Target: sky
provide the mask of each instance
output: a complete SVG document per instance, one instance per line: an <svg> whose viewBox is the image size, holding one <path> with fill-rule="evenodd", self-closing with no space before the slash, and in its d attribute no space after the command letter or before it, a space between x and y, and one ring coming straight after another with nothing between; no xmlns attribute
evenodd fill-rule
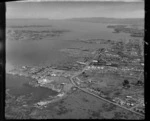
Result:
<svg viewBox="0 0 150 121"><path fill-rule="evenodd" d="M62 2L62 0L55 0L55 2L52 0L48 0L50 1L40 2L10 2L6 3L6 10L7 8L6 14L6 18L42 18L57 19L61 19L90 17L99 17L118 18L144 18L144 1L142 0L98 0L98 2L83 2L76 0L72 0L77 2L72 2L65 0L64 1L66 2ZM31 1L35 1L35 0L28 0ZM41 0L37 0L36 1L40 1Z"/></svg>

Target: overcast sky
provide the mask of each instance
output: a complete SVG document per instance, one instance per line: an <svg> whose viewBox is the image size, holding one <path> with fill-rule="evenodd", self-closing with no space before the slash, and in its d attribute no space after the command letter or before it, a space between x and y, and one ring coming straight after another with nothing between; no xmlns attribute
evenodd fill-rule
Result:
<svg viewBox="0 0 150 121"><path fill-rule="evenodd" d="M40 18L59 19L71 18L82 17L104 17L123 18L144 18L144 1L142 0L104 0L110 2L12 2L6 3L7 8L6 17L9 18ZM98 0L101 1L105 1L103 0ZM53 0L48 0L51 1ZM78 0L73 0L76 1Z"/></svg>

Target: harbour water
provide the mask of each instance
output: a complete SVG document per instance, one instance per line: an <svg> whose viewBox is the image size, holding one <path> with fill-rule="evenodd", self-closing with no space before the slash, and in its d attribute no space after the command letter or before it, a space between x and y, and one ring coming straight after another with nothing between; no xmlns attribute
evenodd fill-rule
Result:
<svg viewBox="0 0 150 121"><path fill-rule="evenodd" d="M29 41L22 41L20 40L18 41L7 39L6 44L6 71L13 69L13 65L23 66L24 65L37 65L42 62L46 60L49 64L52 63L58 63L66 60L66 55L59 50L71 47L85 48L92 47L92 48L96 47L100 47L102 45L97 44L93 45L82 43L75 40L95 38L102 39L108 39L115 40L126 39L130 38L130 34L121 33L116 35L116 33L112 33L113 30L106 27L109 24L95 23L82 22L59 20L50 20L44 21L40 20L34 21L29 21L17 20L19 21L9 20L11 21L6 21L6 29L11 29L8 27L12 26L37 25L49 26L45 28L45 30L54 30L52 29L59 30L69 30L69 32L63 33L64 34L59 36L46 38L38 41L27 40ZM36 29L44 29L43 27L36 27ZM35 28L32 29L35 30ZM10 28L13 29L15 28Z"/></svg>

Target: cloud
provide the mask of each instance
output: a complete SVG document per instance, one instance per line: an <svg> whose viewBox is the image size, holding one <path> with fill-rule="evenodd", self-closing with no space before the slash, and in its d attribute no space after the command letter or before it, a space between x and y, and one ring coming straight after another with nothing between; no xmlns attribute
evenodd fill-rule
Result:
<svg viewBox="0 0 150 121"><path fill-rule="evenodd" d="M23 1L16 1L19 2L37 2L50 1L94 1L107 2L144 2L144 0L25 0Z"/></svg>

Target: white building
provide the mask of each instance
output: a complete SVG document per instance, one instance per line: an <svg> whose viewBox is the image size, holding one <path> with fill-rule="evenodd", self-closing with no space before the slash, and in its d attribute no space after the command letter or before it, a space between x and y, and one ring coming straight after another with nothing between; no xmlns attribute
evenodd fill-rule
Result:
<svg viewBox="0 0 150 121"><path fill-rule="evenodd" d="M91 61L97 63L98 61L97 60L93 60Z"/></svg>
<svg viewBox="0 0 150 121"><path fill-rule="evenodd" d="M39 102L38 101L37 105L42 106L48 104L48 102L41 102L43 101Z"/></svg>
<svg viewBox="0 0 150 121"><path fill-rule="evenodd" d="M56 96L60 97L64 96L65 93L64 92L59 94Z"/></svg>
<svg viewBox="0 0 150 121"><path fill-rule="evenodd" d="M51 80L44 78L39 80L38 79L38 83L43 84L50 83L55 80Z"/></svg>

